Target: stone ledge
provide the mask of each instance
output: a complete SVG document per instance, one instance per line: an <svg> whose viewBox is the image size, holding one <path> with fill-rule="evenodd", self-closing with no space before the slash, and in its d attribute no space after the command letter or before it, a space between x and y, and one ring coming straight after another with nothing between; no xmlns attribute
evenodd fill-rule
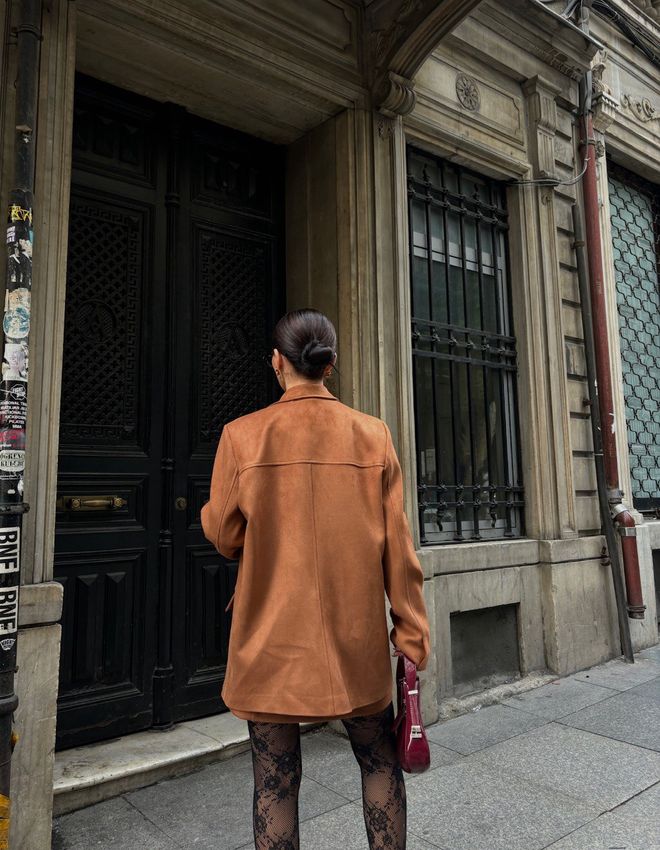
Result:
<svg viewBox="0 0 660 850"><path fill-rule="evenodd" d="M606 541L602 535L575 538L548 540L539 541L539 558L542 563L560 563L599 559Z"/></svg>
<svg viewBox="0 0 660 850"><path fill-rule="evenodd" d="M601 535L563 539L543 540L523 539L430 546L416 549L426 579L442 575L524 566L534 566L547 563L558 564L600 559L605 540ZM653 523L645 523L651 534L655 534L660 546L660 521L655 528Z"/></svg>
<svg viewBox="0 0 660 850"><path fill-rule="evenodd" d="M99 743L63 751L56 754L54 774L54 816L58 816L160 781L195 771L207 765L224 760L249 749L248 724L228 712L218 715L179 724L168 732L146 731ZM308 723L300 725L303 732L324 724Z"/></svg>
<svg viewBox="0 0 660 850"><path fill-rule="evenodd" d="M426 577L459 572L471 572L509 567L535 565L539 560L539 542L531 539L452 544L426 547L416 550Z"/></svg>
<svg viewBox="0 0 660 850"><path fill-rule="evenodd" d="M439 722L443 721L465 714L478 711L482 708L499 703L506 699L534 690L557 680L557 674L540 671L535 671L517 680L492 687L476 693L458 697L451 697L443 698L439 704Z"/></svg>
<svg viewBox="0 0 660 850"><path fill-rule="evenodd" d="M62 615L63 595L63 586L57 582L52 581L36 584L23 585L20 590L19 613L19 628L58 623Z"/></svg>
<svg viewBox="0 0 660 850"><path fill-rule="evenodd" d="M649 540L651 549L660 548L660 520L648 520L643 523L644 528L648 529Z"/></svg>

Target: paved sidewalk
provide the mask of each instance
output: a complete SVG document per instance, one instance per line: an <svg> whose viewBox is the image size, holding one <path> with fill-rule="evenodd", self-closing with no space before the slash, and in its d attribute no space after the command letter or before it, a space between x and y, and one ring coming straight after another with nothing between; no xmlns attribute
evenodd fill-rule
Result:
<svg viewBox="0 0 660 850"><path fill-rule="evenodd" d="M638 654L634 666L616 660L429 728L433 769L423 775L407 778L410 850L660 850L660 645ZM197 772L152 786L59 818L54 825L52 850L247 850L251 847L251 807L252 781L250 757L247 753ZM307 850L367 850L361 807L359 773L346 739L323 728L303 736L303 782L301 792L301 848Z"/></svg>

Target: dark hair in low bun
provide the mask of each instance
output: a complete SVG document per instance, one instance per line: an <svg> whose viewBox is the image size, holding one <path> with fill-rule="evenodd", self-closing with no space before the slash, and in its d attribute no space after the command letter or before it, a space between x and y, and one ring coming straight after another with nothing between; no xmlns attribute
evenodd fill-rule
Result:
<svg viewBox="0 0 660 850"><path fill-rule="evenodd" d="M308 308L288 312L276 324L273 334L273 344L291 363L296 370L306 377L313 379L321 378L325 369L332 361L336 352L336 331L331 321L321 311Z"/></svg>

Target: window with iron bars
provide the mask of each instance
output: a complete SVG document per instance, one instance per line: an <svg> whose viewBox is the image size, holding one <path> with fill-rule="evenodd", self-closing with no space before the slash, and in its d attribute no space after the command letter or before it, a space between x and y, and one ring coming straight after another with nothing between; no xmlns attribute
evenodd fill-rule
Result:
<svg viewBox="0 0 660 850"><path fill-rule="evenodd" d="M508 278L507 237L508 222L504 186L409 146L408 167L413 371L418 503L422 545L517 537L523 533L523 490L520 479L517 428L516 381L516 342L511 329Z"/></svg>

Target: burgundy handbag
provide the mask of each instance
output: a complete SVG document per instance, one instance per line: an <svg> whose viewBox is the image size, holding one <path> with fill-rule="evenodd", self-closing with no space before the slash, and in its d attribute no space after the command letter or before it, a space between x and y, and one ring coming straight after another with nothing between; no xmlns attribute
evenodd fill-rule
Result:
<svg viewBox="0 0 660 850"><path fill-rule="evenodd" d="M396 735L397 755L400 766L405 771L411 773L422 773L430 767L430 750L422 720L419 693L419 679L416 666L404 653L397 652L398 658L396 675L398 712L392 728Z"/></svg>

